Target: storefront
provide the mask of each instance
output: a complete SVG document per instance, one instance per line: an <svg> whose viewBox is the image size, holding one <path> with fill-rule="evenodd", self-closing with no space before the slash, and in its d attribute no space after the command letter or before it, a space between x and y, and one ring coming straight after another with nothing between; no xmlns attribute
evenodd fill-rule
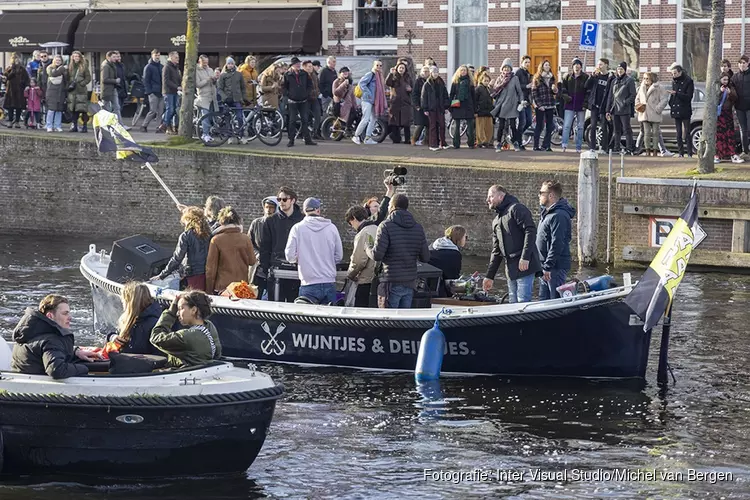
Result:
<svg viewBox="0 0 750 500"><path fill-rule="evenodd" d="M0 52L4 53L3 68L9 61L9 53L20 53L25 60L29 59L34 51L44 46L55 46L50 50L51 54L56 52L69 53L66 49L73 44L74 33L80 19L84 17L84 11L3 11L0 15Z"/></svg>

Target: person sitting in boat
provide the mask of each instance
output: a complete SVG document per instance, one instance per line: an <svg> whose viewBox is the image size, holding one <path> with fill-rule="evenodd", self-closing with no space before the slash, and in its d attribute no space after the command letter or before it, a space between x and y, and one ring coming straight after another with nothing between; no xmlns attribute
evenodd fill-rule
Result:
<svg viewBox="0 0 750 500"><path fill-rule="evenodd" d="M378 308L410 309L417 282L417 261L428 262L431 257L424 230L415 220L412 214L408 211L409 201L406 195L398 193L389 202L389 216L378 228L373 248L367 250L370 258L383 263L383 271L379 277L378 294Z"/></svg>
<svg viewBox="0 0 750 500"><path fill-rule="evenodd" d="M187 262L184 269L188 288L205 291L206 285L205 267L211 235L211 230L202 208L192 206L186 208L183 212L180 220L185 230L180 236L173 255L162 272L152 279L162 280L179 268L183 260L187 257Z"/></svg>
<svg viewBox="0 0 750 500"><path fill-rule="evenodd" d="M165 310L151 333L150 342L154 346L168 357L167 365L173 367L194 366L210 362L221 357L222 348L217 331L213 323L207 320L211 312L210 307L210 298L202 291L193 290L175 297L169 309ZM184 328L177 331L171 331L177 319Z"/></svg>
<svg viewBox="0 0 750 500"><path fill-rule="evenodd" d="M256 258L254 248L249 236L243 232L240 215L233 207L227 206L220 210L217 217L219 224L209 245L208 255L206 265L206 290L210 293L220 294L230 283L247 280L249 268L256 263Z"/></svg>
<svg viewBox="0 0 750 500"><path fill-rule="evenodd" d="M28 307L14 330L12 338L15 342L12 353L11 370L27 374L46 374L56 379L63 379L75 376L85 375L89 372L88 367L81 362L91 362L102 359L99 354L74 346L74 337L70 329L71 318L68 298L59 295L51 294L43 298L37 310Z"/></svg>
<svg viewBox="0 0 750 500"><path fill-rule="evenodd" d="M268 219L263 227L260 250L260 267L267 276L270 269L285 260L285 250L291 228L303 220L304 215L297 203L297 194L290 187L280 187L277 197L280 210ZM280 281L280 296L272 298L269 292L269 299L284 302L292 302L298 297L300 282L296 280L289 280L285 279Z"/></svg>
<svg viewBox="0 0 750 500"><path fill-rule="evenodd" d="M285 255L287 260L292 263L297 263L298 273L301 284L299 295L316 304L331 304L336 302L336 265L343 259L343 247L339 233L332 221L321 216L321 201L315 198L307 198L302 205L306 216L302 221L292 227L289 236L285 249Z"/></svg>
<svg viewBox="0 0 750 500"><path fill-rule="evenodd" d="M445 232L445 236L434 241L430 247L430 257L429 264L441 269L443 273L442 276L444 285L447 280L454 280L459 278L461 274L462 264L462 257L461 250L465 247L468 236L465 227L458 225L454 225L447 228ZM447 288L443 287L439 291L440 295L445 297L449 296Z"/></svg>
<svg viewBox="0 0 750 500"><path fill-rule="evenodd" d="M370 218L371 214L364 207L354 206L348 209L345 215L345 220L357 233L354 239L353 249L347 274L348 279L357 283L354 307L368 307L370 302L371 286L374 276L376 263L368 256L366 251L367 247L373 245L377 232L378 224Z"/></svg>
<svg viewBox="0 0 750 500"><path fill-rule="evenodd" d="M251 222L248 234L255 250L256 260L260 260L260 249L262 238L263 229L268 219L273 215L279 211L279 204L276 196L270 196L262 199L262 204L264 215L255 219ZM256 285L258 289L258 298L262 298L267 287L267 277L265 273L256 263L256 269L255 274L252 279L252 284Z"/></svg>
<svg viewBox="0 0 750 500"><path fill-rule="evenodd" d="M162 307L153 299L147 286L141 282L131 281L124 285L121 295L123 311L118 321L118 333L111 334L103 350L108 354L113 351L117 352L139 354L162 354L150 342L150 335L162 312Z"/></svg>

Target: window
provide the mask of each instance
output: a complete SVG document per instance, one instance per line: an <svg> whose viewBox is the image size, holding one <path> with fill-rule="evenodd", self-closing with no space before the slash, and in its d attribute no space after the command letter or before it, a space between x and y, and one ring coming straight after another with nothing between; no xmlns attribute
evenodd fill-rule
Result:
<svg viewBox="0 0 750 500"><path fill-rule="evenodd" d="M711 4L712 4L711 0L683 0L683 19L689 19L710 18L712 9Z"/></svg>
<svg viewBox="0 0 750 500"><path fill-rule="evenodd" d="M452 22L455 24L464 23L485 23L488 19L488 9L487 0L453 0L453 18Z"/></svg>
<svg viewBox="0 0 750 500"><path fill-rule="evenodd" d="M536 21L557 20L561 19L561 0L526 0L525 5L525 13L526 21Z"/></svg>
<svg viewBox="0 0 750 500"><path fill-rule="evenodd" d="M710 25L706 24L691 24L683 24L683 61L682 65L689 76L697 82L705 82L706 78L708 61L708 51L710 36Z"/></svg>
<svg viewBox="0 0 750 500"><path fill-rule="evenodd" d="M606 58L610 60L610 67L615 68L620 62L625 61L635 74L639 73L638 64L640 45L640 24L636 23L624 23L622 24L605 24L601 25L601 29L602 57Z"/></svg>
<svg viewBox="0 0 750 500"><path fill-rule="evenodd" d="M601 19L606 20L616 20L639 19L640 14L639 9L639 0L601 0Z"/></svg>
<svg viewBox="0 0 750 500"><path fill-rule="evenodd" d="M478 68L482 65L486 65L488 60L488 30L487 26L473 26L469 27L454 27L455 54L454 69L463 64L472 65Z"/></svg>

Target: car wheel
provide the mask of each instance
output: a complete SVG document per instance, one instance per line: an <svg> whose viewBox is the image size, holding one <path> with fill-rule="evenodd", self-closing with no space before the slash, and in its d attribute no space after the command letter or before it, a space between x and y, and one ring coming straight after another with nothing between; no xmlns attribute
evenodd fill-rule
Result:
<svg viewBox="0 0 750 500"><path fill-rule="evenodd" d="M701 137L702 129L702 124L698 124L692 128L690 134L690 138L692 142L693 147L693 151L697 152L699 147Z"/></svg>

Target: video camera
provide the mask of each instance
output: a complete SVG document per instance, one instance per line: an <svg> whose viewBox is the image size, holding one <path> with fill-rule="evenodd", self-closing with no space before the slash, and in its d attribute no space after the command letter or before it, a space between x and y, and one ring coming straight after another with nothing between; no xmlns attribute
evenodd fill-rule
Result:
<svg viewBox="0 0 750 500"><path fill-rule="evenodd" d="M386 179L388 183L394 186L398 186L402 185L406 183L406 178L407 170L405 167L397 166L390 170L384 170L384 179Z"/></svg>

